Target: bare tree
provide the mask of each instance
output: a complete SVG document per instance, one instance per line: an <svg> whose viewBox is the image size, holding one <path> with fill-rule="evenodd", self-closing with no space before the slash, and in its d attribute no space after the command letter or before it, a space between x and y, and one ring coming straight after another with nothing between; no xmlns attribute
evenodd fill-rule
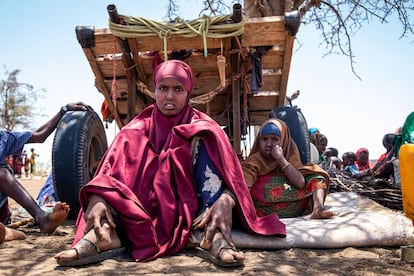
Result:
<svg viewBox="0 0 414 276"><path fill-rule="evenodd" d="M334 0L330 1L322 0L244 0L242 4L244 4L245 14L251 17L278 15L295 12L299 15L303 24L314 24L316 28L320 33L321 45L325 46L327 54L337 53L349 56L352 70L355 74L354 65L354 57L352 49L352 38L360 28L376 20L381 23L386 23L393 17L397 17L401 24L401 38L413 38L414 34L413 16L414 16L414 0ZM230 12L229 6L233 3L243 1L217 0L203 0L203 7L200 13L204 13L208 15L216 15ZM170 17L179 10L179 5L178 0L169 0L169 3L174 3L175 10L169 10Z"/></svg>
<svg viewBox="0 0 414 276"><path fill-rule="evenodd" d="M34 104L41 92L44 92L44 89L34 90L34 87L30 84L18 82L17 76L21 71L17 69L10 72L4 67L6 79L2 79L0 83L0 126L5 129L11 131L17 126L28 129L34 117Z"/></svg>

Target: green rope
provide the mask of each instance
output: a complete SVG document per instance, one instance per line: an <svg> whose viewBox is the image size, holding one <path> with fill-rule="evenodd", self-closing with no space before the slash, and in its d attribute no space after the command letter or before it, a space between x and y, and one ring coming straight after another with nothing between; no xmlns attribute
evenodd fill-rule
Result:
<svg viewBox="0 0 414 276"><path fill-rule="evenodd" d="M167 48L168 38L174 35L185 37L194 37L199 35L203 37L204 56L207 57L207 38L221 38L236 37L243 34L245 21L244 16L240 23L226 23L231 21L231 15L222 15L213 17L203 16L196 19L187 21L180 18L177 18L175 22L168 22L151 20L141 17L136 17L121 15L118 16L125 22L125 25L114 23L109 20L109 27L113 35L124 39L127 38L134 38L150 36L158 36L163 40L164 44L165 61L167 58Z"/></svg>

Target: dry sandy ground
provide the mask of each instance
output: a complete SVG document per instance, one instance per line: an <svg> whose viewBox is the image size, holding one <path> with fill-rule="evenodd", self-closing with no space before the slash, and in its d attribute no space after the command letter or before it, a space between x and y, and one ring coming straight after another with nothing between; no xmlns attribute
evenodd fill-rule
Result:
<svg viewBox="0 0 414 276"><path fill-rule="evenodd" d="M135 263L126 256L116 259L106 260L98 264L77 268L66 268L58 266L52 256L62 250L69 248L74 235L74 221L67 221L64 225L59 227L52 236L41 235L36 227L19 227L27 236L26 240L8 242L0 244L0 275L89 275L93 274L102 275L137 275L141 274L154 275L168 274L177 275L278 275L414 275L414 264L400 260L400 248L350 248L326 250L295 249L271 251L245 251L246 259L244 267L233 269L219 268L197 257L194 250L187 250L178 255L161 258L151 262L143 263ZM36 196L45 179L21 180L21 182L33 196ZM12 203L17 212L18 205Z"/></svg>

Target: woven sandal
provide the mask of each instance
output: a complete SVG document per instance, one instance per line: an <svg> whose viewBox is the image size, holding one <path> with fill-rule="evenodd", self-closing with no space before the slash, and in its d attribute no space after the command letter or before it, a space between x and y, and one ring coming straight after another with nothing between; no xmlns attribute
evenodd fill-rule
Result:
<svg viewBox="0 0 414 276"><path fill-rule="evenodd" d="M242 266L244 265L243 261L238 260L234 260L232 263L228 263L221 260L220 258L220 254L222 250L228 250L226 249L234 250L234 249L230 247L225 239L220 232L217 232L216 231L214 240L209 250L200 247L196 247L197 252L199 257L209 261L218 266L223 267L237 267ZM218 235L220 237L216 237Z"/></svg>
<svg viewBox="0 0 414 276"><path fill-rule="evenodd" d="M58 259L57 261L60 266L69 266L69 267L85 265L100 262L104 260L116 257L120 257L122 255L126 252L126 248L124 247L109 250L105 251L100 251L96 244L87 239L83 238L73 247L77 254L77 258L72 260L62 260Z"/></svg>

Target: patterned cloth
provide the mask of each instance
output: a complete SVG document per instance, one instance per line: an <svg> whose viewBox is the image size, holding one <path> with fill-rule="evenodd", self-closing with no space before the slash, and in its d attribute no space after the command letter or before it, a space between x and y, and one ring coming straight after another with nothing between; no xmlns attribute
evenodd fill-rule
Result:
<svg viewBox="0 0 414 276"><path fill-rule="evenodd" d="M201 213L211 206L218 198L221 194L224 189L223 186L223 180L214 164L209 157L205 146L203 141L199 139L195 141L196 145L196 150L193 155L193 173L195 181L197 188L197 196L199 200L200 208L199 214Z"/></svg>
<svg viewBox="0 0 414 276"><path fill-rule="evenodd" d="M297 217L311 212L312 208L312 196L314 191L318 189L326 189L327 187L324 177L316 174L308 175L304 178L306 183L305 188L299 189L292 185L290 185L288 180L283 174L272 173L267 175L258 177L258 180L251 190L251 194L255 205L258 216L262 216L277 212L280 218L286 218Z"/></svg>

